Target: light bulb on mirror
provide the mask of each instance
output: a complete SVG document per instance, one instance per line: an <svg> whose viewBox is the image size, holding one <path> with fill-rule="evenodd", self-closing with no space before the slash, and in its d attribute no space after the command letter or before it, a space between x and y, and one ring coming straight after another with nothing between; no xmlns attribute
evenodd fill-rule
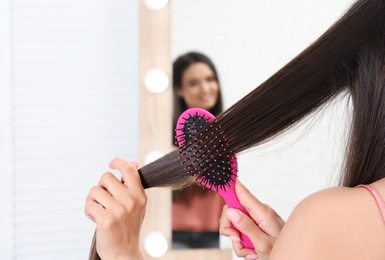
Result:
<svg viewBox="0 0 385 260"><path fill-rule="evenodd" d="M148 90L154 93L160 93L166 90L169 84L169 79L167 75L164 71L157 69L152 69L147 72L144 77L144 84Z"/></svg>
<svg viewBox="0 0 385 260"><path fill-rule="evenodd" d="M161 232L157 231L150 232L152 233L147 234L144 240L144 246L146 251L150 256L155 258L159 258L166 254L166 253L168 249L168 244L167 240L163 234Z"/></svg>
<svg viewBox="0 0 385 260"><path fill-rule="evenodd" d="M147 8L154 11L160 10L164 8L168 3L170 1L166 0L144 0L144 3Z"/></svg>

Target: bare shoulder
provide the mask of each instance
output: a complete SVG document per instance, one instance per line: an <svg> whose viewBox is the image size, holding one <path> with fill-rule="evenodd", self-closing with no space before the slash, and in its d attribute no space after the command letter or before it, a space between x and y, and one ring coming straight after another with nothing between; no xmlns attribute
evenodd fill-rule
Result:
<svg viewBox="0 0 385 260"><path fill-rule="evenodd" d="M271 259L385 259L385 225L377 206L369 192L364 189L356 188L335 187L318 192L309 196L299 203L289 218L278 239L272 253Z"/></svg>

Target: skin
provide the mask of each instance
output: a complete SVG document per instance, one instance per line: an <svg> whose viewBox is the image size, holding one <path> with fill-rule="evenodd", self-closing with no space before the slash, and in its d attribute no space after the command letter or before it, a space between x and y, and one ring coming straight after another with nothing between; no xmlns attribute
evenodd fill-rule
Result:
<svg viewBox="0 0 385 260"><path fill-rule="evenodd" d="M306 198L298 204L285 225L275 211L257 200L244 186L237 183L236 189L241 203L250 214L250 218L238 211L240 218L235 220L230 209L224 208L221 224L221 234L233 240L233 247L236 254L247 259L286 259L290 260L307 259L385 259L385 225L377 205L369 192L363 188L355 188L335 187L318 192ZM232 222L245 234L249 237L255 246L255 250L243 249L241 244L237 240L239 233L230 226ZM385 198L385 178L372 184L380 193Z"/></svg>
<svg viewBox="0 0 385 260"><path fill-rule="evenodd" d="M232 240L233 248L237 256L247 259L258 259L256 251L258 253L259 259L268 259L271 251L285 223L279 215L271 208L267 205L262 203L255 197L249 191L238 179L235 188L237 196L244 209L249 213L250 217L248 217L240 211L235 209L230 209L226 206L224 206L220 226L220 234L226 236ZM254 250L243 248L239 238L239 232L232 228L232 222L241 231L249 237L256 249Z"/></svg>
<svg viewBox="0 0 385 260"><path fill-rule="evenodd" d="M183 72L182 81L182 85L177 91L177 95L183 98L187 106L190 108L198 107L207 110L213 108L217 101L219 90L219 86L214 74L214 73L208 65L202 62L198 62L191 65Z"/></svg>
<svg viewBox="0 0 385 260"><path fill-rule="evenodd" d="M237 256L247 259L283 259L287 260L362 259L380 260L385 259L385 224L373 197L365 188L356 188L336 187L320 191L306 198L299 203L285 223L274 210L254 197L238 180L236 186L237 195L250 217L235 209L228 209L225 205L221 219L220 233L232 240L234 250ZM110 173L103 174L97 186L92 188L86 200L85 214L96 223L97 231L97 250L102 259L143 259L139 246L139 233L145 212L146 198L137 170L137 162L130 163L120 158L116 158L111 162L110 167L119 170L123 176L121 181ZM239 232L232 228L232 223L252 241L255 250L243 248L239 241ZM379 192L381 196L385 198L385 178L372 184Z"/></svg>
<svg viewBox="0 0 385 260"><path fill-rule="evenodd" d="M141 184L139 175L137 171L138 165L136 162L128 162L120 158L116 158L110 164L110 168L118 170L122 176L120 181L110 172L103 174L97 186L93 187L90 191L86 199L85 212L86 216L96 223L96 231L97 251L102 260L118 260L122 259L129 260L137 260L144 259L139 248L139 237L140 229L145 213L145 207L147 200L144 190Z"/></svg>

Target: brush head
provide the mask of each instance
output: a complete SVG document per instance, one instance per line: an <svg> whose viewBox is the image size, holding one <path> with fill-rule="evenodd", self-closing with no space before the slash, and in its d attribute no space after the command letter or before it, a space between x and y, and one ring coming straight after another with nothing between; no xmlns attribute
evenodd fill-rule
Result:
<svg viewBox="0 0 385 260"><path fill-rule="evenodd" d="M176 136L179 147L179 156L184 167L188 174L195 177L197 181L209 188L218 192L222 190L226 191L226 187L232 187L238 173L236 156L232 151L227 149L229 144L229 140L222 129L219 123L213 115L203 109L197 108L191 108L182 113L177 122L176 131Z"/></svg>

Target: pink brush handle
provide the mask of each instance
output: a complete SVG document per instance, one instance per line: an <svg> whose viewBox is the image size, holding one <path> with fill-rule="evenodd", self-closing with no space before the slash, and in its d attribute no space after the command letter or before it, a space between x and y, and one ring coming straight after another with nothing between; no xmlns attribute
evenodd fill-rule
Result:
<svg viewBox="0 0 385 260"><path fill-rule="evenodd" d="M240 203L235 193L235 183L233 183L231 187L227 189L225 190L227 191L219 190L218 192L224 199L228 207L229 208L233 208L237 209L241 211L248 216L250 216L249 215ZM239 231L240 235L241 244L246 248L254 249L254 247L250 239L244 234L234 225L232 227Z"/></svg>
<svg viewBox="0 0 385 260"><path fill-rule="evenodd" d="M212 122L216 118L211 114L203 109L197 108L191 108L182 113L179 118L177 122L176 129L176 133L179 146L184 146L184 134L183 129L180 127L185 125L186 119L190 118L193 115L204 117L208 122ZM249 215L240 204L238 199L235 193L235 182L229 183L231 187L226 187L226 191L219 187L218 191L214 186L208 182L204 185L208 188L218 192L224 199L229 208L233 208L241 210L244 213L249 216ZM233 224L233 228L239 231L240 235L241 244L246 248L254 249L253 245L249 238L241 232ZM237 161L235 155L230 159L231 165L231 171L235 177L237 175L238 169L237 165Z"/></svg>

